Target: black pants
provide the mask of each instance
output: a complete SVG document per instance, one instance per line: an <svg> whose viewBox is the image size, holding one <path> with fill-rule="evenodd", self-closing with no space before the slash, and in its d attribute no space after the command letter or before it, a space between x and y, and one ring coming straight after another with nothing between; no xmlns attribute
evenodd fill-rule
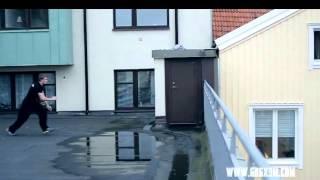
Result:
<svg viewBox="0 0 320 180"><path fill-rule="evenodd" d="M16 120L9 128L10 132L14 133L17 129L18 129L28 120L29 116L33 113L37 114L39 118L39 124L42 130L43 131L47 130L48 126L47 125L47 109L44 108L39 105L34 105L22 104L22 105L18 113L18 116Z"/></svg>

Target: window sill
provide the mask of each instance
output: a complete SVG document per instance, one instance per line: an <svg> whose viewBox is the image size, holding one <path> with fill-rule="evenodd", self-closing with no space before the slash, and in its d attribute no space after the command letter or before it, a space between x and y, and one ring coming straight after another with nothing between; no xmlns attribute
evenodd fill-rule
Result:
<svg viewBox="0 0 320 180"><path fill-rule="evenodd" d="M36 32L49 32L49 29L24 29L18 30L20 29L17 29L13 30L0 30L0 33L21 33Z"/></svg>
<svg viewBox="0 0 320 180"><path fill-rule="evenodd" d="M312 65L310 69L320 69L320 65Z"/></svg>
<svg viewBox="0 0 320 180"><path fill-rule="evenodd" d="M168 30L171 28L167 27L126 27L124 28L113 28L112 32L113 31L146 31L151 30L149 31L160 30Z"/></svg>
<svg viewBox="0 0 320 180"><path fill-rule="evenodd" d="M320 69L320 60L312 60L311 67L311 69Z"/></svg>
<svg viewBox="0 0 320 180"><path fill-rule="evenodd" d="M117 109L113 112L118 113L138 113L142 112L140 113L149 112L153 112L156 110L153 108L146 108L144 109Z"/></svg>
<svg viewBox="0 0 320 180"><path fill-rule="evenodd" d="M303 168L302 164L297 161L299 160L291 159L279 159L275 160L267 160L267 162L268 162L270 166L289 166L294 167L299 169L303 169Z"/></svg>

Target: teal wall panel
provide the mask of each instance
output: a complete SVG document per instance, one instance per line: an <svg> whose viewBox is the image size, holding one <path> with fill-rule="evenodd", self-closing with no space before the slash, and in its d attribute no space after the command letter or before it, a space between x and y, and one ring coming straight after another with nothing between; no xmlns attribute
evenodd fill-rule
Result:
<svg viewBox="0 0 320 180"><path fill-rule="evenodd" d="M72 25L71 18L64 18L67 17L69 14L69 10L62 10L60 14L59 15L59 26L62 27L66 27L64 28L60 28L59 34L60 50L60 58L59 58L61 62L69 62L71 59L72 61L72 53L68 53L70 47L72 47Z"/></svg>
<svg viewBox="0 0 320 180"><path fill-rule="evenodd" d="M58 62L56 63L60 63L60 60L59 60L60 56L59 53L60 55L59 48L60 50L59 44L59 40L60 32L58 28L56 27L59 27L59 15L62 10L58 11L52 11L49 18L50 19L49 26L50 24L50 29L56 29L55 31L51 31L49 35L50 35L50 43L51 59L59 61Z"/></svg>
<svg viewBox="0 0 320 180"><path fill-rule="evenodd" d="M33 64L33 44L35 43L31 43L29 42L33 42L32 34L28 33L24 33L26 34L17 34L16 37L16 52L17 56L16 63L23 63L27 65L29 64ZM41 53L43 52L38 52Z"/></svg>
<svg viewBox="0 0 320 180"><path fill-rule="evenodd" d="M12 65L17 64L16 41L16 35L10 33L3 36L0 35L0 64L4 63L10 65Z"/></svg>
<svg viewBox="0 0 320 180"><path fill-rule="evenodd" d="M10 30L0 31L0 66L23 66L46 65L73 65L72 32L72 10L58 9L51 10L50 8L49 13L49 29L43 30L16 30L8 31Z"/></svg>
<svg viewBox="0 0 320 180"><path fill-rule="evenodd" d="M43 33L39 33L35 36L33 36L33 53L32 51L33 55L34 61L39 62L39 64L44 65L49 64L53 64L51 56L51 48L50 43L46 43L50 41L50 37L48 33L42 32Z"/></svg>

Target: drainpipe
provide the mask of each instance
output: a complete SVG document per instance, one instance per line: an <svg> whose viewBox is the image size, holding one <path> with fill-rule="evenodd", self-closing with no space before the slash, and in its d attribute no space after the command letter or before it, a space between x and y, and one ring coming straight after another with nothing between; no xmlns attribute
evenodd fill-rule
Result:
<svg viewBox="0 0 320 180"><path fill-rule="evenodd" d="M218 48L216 43L215 40L214 28L215 26L214 11L216 10L212 9L211 14L211 19L212 17L211 21L212 25L211 24L212 30L212 44L211 48L212 48L216 49L217 57L217 82L218 80L217 84L218 88L217 86L217 93L220 97L221 93L221 74L220 65L221 61L219 55L219 48Z"/></svg>
<svg viewBox="0 0 320 180"><path fill-rule="evenodd" d="M88 89L88 61L87 44L87 14L86 9L83 9L83 13L84 29L84 45L85 61L85 99L86 105L85 110L85 114L88 115L89 111L89 106Z"/></svg>
<svg viewBox="0 0 320 180"><path fill-rule="evenodd" d="M175 45L178 45L179 44L179 40L178 31L179 33L178 28L178 9L175 9Z"/></svg>

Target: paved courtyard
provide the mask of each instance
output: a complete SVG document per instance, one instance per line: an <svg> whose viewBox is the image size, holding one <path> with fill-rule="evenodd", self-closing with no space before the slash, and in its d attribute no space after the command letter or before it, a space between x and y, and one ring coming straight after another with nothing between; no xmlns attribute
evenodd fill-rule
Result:
<svg viewBox="0 0 320 180"><path fill-rule="evenodd" d="M154 127L154 113L129 113L125 114L95 114L87 116L81 115L65 115L49 114L48 125L56 129L51 135L42 135L38 122L37 116L33 115L29 119L17 132L17 136L8 136L4 130L9 125L15 120L16 114L0 114L0 147L0 169L1 179L8 180L65 180L110 179L116 180L127 179L157 179L161 180L168 179L209 179L208 172L204 167L207 167L206 148L205 144L203 140L205 136L201 128L192 128L188 127L184 128L169 128L165 127L159 128ZM142 168L139 164L127 166L126 171L122 171L124 166L117 166L117 169L108 168L102 163L97 169L90 166L84 166L84 161L78 161L74 159L71 152L77 151L70 144L79 142L84 138L107 137L103 135L109 132L121 132L121 131L146 133L157 138L156 152L152 157L151 161L145 162L147 168Z"/></svg>

